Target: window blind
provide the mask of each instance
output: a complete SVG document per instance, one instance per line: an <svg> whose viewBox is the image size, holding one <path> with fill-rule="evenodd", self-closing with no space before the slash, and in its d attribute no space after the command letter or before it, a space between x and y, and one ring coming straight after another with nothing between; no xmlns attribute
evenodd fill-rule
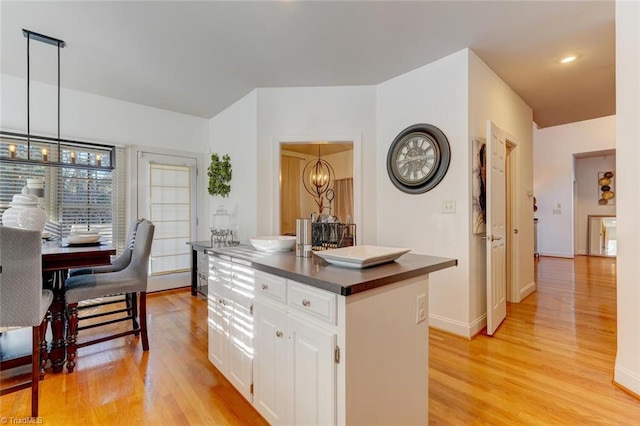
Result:
<svg viewBox="0 0 640 426"><path fill-rule="evenodd" d="M18 164L7 162L0 163L0 215L10 206L13 195L19 193L26 184L26 178L40 177L45 179L44 197L40 201L50 217L45 229L54 238L64 238L73 230L97 230L101 235L103 241L113 244L120 252L124 246L126 235L126 202L125 191L127 166L124 148L116 148L119 169L87 169ZM76 149L75 154L78 162L86 162L89 157L94 158L96 153L89 148L85 150ZM7 149L4 145L0 149Z"/></svg>
<svg viewBox="0 0 640 426"><path fill-rule="evenodd" d="M190 270L191 249L186 243L190 240L191 220L191 170L189 166L149 163L149 185L150 203L149 208L150 220L156 225L151 253L151 274L163 274Z"/></svg>

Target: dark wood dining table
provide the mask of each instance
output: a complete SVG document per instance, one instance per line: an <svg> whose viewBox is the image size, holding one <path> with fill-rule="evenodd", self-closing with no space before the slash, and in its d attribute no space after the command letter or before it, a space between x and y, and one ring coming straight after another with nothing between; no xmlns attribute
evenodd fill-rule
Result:
<svg viewBox="0 0 640 426"><path fill-rule="evenodd" d="M62 371L65 359L65 324L64 313L65 309L64 294L64 283L68 269L97 266L110 263L111 256L116 253L115 248L108 244L80 245L73 246L59 241L48 241L42 244L42 261L43 285L53 290L54 298L50 309L51 315L51 322L52 340L49 355L53 372L58 373Z"/></svg>

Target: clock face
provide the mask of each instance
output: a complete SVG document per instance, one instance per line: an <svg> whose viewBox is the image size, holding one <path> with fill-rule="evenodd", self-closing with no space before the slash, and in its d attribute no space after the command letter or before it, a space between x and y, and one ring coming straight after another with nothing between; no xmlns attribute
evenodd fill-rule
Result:
<svg viewBox="0 0 640 426"><path fill-rule="evenodd" d="M426 192L436 186L442 179L447 171L450 159L450 147L444 134L437 127L427 124L418 124L409 127L401 132L394 140L390 146L387 158L387 168L390 179L396 187L404 192L417 194Z"/></svg>
<svg viewBox="0 0 640 426"><path fill-rule="evenodd" d="M404 183L411 186L419 185L429 179L437 169L437 164L440 158L438 145L434 139L429 135L422 133L411 133L403 138L395 147L392 154L393 160L391 165L395 176Z"/></svg>

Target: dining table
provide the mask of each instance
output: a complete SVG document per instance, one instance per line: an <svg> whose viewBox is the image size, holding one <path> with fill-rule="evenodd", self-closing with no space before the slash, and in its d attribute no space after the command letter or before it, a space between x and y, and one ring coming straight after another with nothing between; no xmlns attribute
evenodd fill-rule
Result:
<svg viewBox="0 0 640 426"><path fill-rule="evenodd" d="M50 308L51 316L51 329L52 339L49 354L52 370L55 374L62 371L65 359L65 339L66 325L65 318L64 283L69 269L89 267L110 264L111 256L116 253L116 249L110 244L101 243L81 244L70 244L64 240L44 242L42 246L42 261L43 287L53 290L54 298Z"/></svg>

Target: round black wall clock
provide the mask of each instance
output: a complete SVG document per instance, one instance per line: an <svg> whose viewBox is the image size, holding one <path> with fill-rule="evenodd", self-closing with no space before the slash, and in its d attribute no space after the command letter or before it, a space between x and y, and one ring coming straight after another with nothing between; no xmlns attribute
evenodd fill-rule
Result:
<svg viewBox="0 0 640 426"><path fill-rule="evenodd" d="M434 126L429 124L415 124L405 129L396 136L389 149L387 157L387 170L391 181L397 188L406 193L417 194L426 192L434 188L444 177L448 169L450 161L450 146L444 133Z"/></svg>

